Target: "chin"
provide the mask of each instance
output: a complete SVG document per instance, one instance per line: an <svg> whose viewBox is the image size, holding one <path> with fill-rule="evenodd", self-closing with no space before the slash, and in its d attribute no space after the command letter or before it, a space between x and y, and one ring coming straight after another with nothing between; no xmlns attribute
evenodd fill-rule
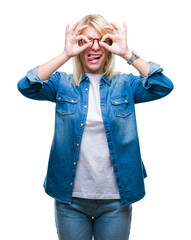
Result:
<svg viewBox="0 0 191 240"><path fill-rule="evenodd" d="M101 68L97 66L89 66L91 67L87 67L85 70L85 72L89 73L102 74L104 73L103 68Z"/></svg>

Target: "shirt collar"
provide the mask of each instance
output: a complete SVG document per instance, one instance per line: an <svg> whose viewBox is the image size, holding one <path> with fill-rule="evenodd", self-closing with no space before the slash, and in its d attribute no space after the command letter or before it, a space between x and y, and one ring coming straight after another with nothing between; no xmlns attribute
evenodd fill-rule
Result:
<svg viewBox="0 0 191 240"><path fill-rule="evenodd" d="M111 85L111 80L110 82L106 74L104 74L100 80L102 80L108 84L109 85ZM87 80L87 78L88 78L86 74L84 73L81 79L81 82L85 80Z"/></svg>

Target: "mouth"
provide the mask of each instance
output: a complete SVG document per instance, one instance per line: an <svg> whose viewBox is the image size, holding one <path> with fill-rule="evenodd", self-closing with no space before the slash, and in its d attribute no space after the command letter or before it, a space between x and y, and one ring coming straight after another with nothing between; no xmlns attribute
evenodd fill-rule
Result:
<svg viewBox="0 0 191 240"><path fill-rule="evenodd" d="M103 56L100 54L88 54L88 61L100 60L99 59Z"/></svg>

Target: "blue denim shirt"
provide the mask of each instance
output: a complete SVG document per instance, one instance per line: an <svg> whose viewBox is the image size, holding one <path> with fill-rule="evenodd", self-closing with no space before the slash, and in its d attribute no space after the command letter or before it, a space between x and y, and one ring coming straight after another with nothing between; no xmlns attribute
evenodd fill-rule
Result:
<svg viewBox="0 0 191 240"><path fill-rule="evenodd" d="M128 205L143 198L145 194L144 179L147 175L141 157L138 137L134 104L155 100L164 97L172 91L173 85L169 78L162 73L163 69L156 63L150 62L150 69L147 77L140 76L136 76L132 74L117 74L110 82L105 74L100 81L100 97L101 111L109 150L119 192L122 206ZM41 100L48 100L56 103L55 110L55 130L50 153L47 174L44 182L44 186L46 193L59 201L67 204L71 204L73 189L81 142L86 120L88 108L89 79L84 73L79 86L71 83L72 75L57 71L47 80L41 81L37 73L37 66L35 68L29 71L25 77L18 82L18 90L25 96L32 99Z"/></svg>

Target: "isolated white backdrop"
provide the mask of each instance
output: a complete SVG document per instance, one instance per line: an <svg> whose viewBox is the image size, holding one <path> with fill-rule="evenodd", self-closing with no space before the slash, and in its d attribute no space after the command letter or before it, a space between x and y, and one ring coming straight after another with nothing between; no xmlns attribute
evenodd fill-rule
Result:
<svg viewBox="0 0 191 240"><path fill-rule="evenodd" d="M141 239L150 240L170 240L191 239L190 226L190 220L191 210L190 206L191 198L190 189L191 177L190 172L191 168L190 139L191 132L190 95L191 84L190 75L190 59L191 49L190 18L189 1L184 0L180 1L163 0L159 1L147 0L143 1L139 0L130 1L126 0L110 1L97 0L93 1L34 0L29 1L19 0L15 1L11 0L0 4L1 40L0 48L1 70L1 102L1 117L0 132L1 140L0 163L0 214L1 224L0 239L6 240L15 239L26 240L43 239L52 240L57 239L54 217L53 199L44 193L43 185L54 128L54 103L33 101L23 97L17 90L17 83L31 68L44 62L59 54L64 48L64 31L67 23L72 24L88 13L98 13L121 26L124 20L127 24L129 48L140 53L143 59L159 63L164 69L164 73L174 82L174 91L164 99L136 106L138 127L142 156L149 176L145 181L147 194L145 198L133 205L133 217L130 240L137 240ZM122 59L116 57L116 69L126 72L138 73ZM72 72L72 64L71 60L58 70Z"/></svg>

